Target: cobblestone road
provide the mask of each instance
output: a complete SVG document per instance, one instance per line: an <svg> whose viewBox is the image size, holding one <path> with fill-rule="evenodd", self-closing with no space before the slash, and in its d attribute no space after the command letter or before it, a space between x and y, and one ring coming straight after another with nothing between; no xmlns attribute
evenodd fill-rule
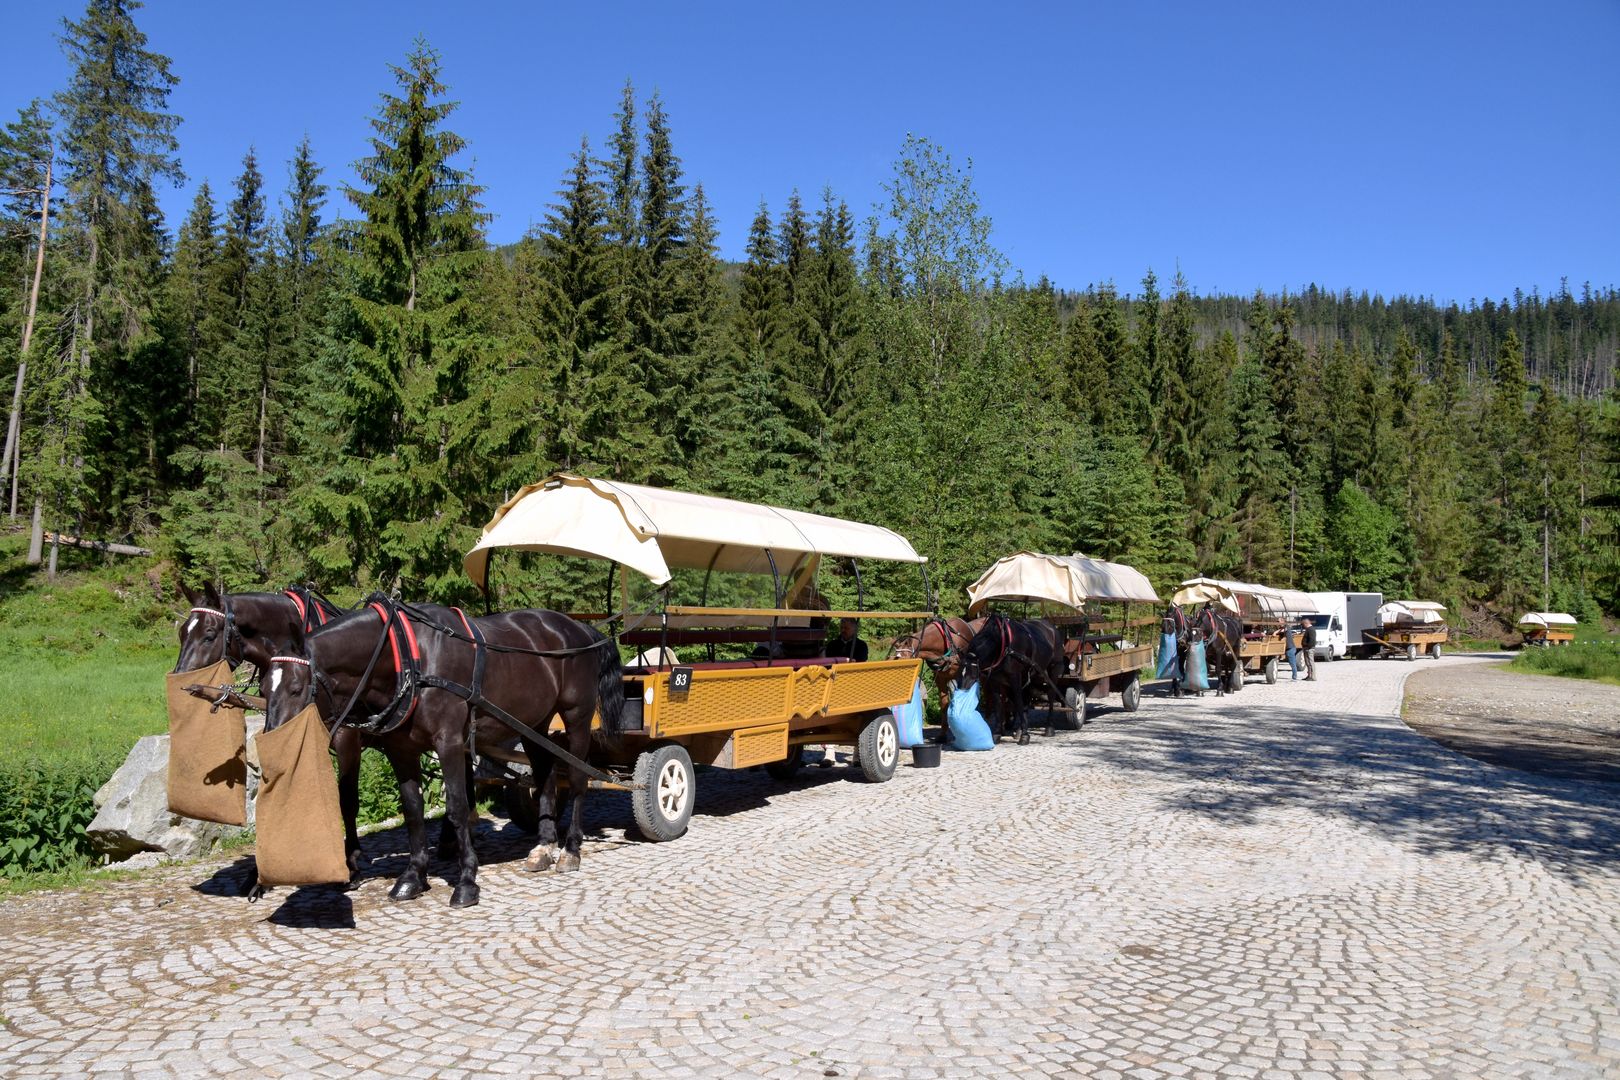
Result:
<svg viewBox="0 0 1620 1080"><path fill-rule="evenodd" d="M1615 1076L1620 1066L1620 800L1614 788L1510 772L1450 753L1409 732L1397 719L1402 679L1427 661L1323 664L1321 683L1251 684L1235 698L1172 701L1148 694L1138 715L1106 710L1084 732L947 758L938 771L903 769L891 784L869 787L814 768L790 788L757 774L704 773L691 834L667 846L624 842L628 804L602 798L582 874L525 876L514 862L524 845L495 822L481 827L483 905L453 912L442 877L421 901L390 905L382 875L350 894L322 888L275 892L254 907L233 896L239 868L227 863L172 868L91 894L34 896L0 906L0 1075L221 1073L247 1069L270 1075L958 1076ZM368 839L379 876L401 866L398 832Z"/></svg>

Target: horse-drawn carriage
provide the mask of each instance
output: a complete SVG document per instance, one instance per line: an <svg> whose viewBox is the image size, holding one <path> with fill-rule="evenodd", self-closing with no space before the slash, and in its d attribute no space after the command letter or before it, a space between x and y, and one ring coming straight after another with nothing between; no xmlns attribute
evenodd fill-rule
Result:
<svg viewBox="0 0 1620 1080"><path fill-rule="evenodd" d="M1444 644L1449 640L1449 629L1445 621L1445 607L1438 603L1426 601L1393 601L1380 606L1377 616L1382 632L1363 631L1365 655L1383 657L1402 655L1411 662L1422 652L1434 659L1440 659Z"/></svg>
<svg viewBox="0 0 1620 1080"><path fill-rule="evenodd" d="M1084 722L1088 701L1119 693L1125 711L1136 711L1140 700L1141 670L1154 664L1153 646L1135 643L1139 628L1158 624L1155 618L1131 621L1131 603L1156 604L1160 601L1147 577L1127 565L1088 558L1079 554L1063 556L1021 552L999 560L968 588L970 617L979 616L993 605L1037 604L1043 617L1058 628L1063 637L1063 673L1056 683L1064 706L1074 715L1076 726ZM1108 619L1104 612L1117 607L1117 618Z"/></svg>
<svg viewBox="0 0 1620 1080"><path fill-rule="evenodd" d="M409 900L427 888L421 788L424 753L441 761L447 807L439 851L463 863L451 904L462 907L478 901L469 822L475 765L499 761L507 785L526 790L540 839L525 868L578 870L584 796L591 787L630 792L635 823L649 840L669 840L684 832L696 798L695 762L724 769L763 765L781 777L798 768L804 744L852 745L856 770L869 781L888 780L898 763L899 735L891 708L911 700L921 664L915 659L867 661L827 655L826 622L836 619L912 620L932 612L867 610L861 562L914 564L927 596L926 560L891 530L807 513L559 473L522 490L499 509L463 562L469 576L489 596L494 552L505 549L605 562L620 599L592 617L528 608L476 617L456 608L411 604L377 593L350 612L310 611L306 597L289 594L208 595L181 628L182 654L170 686L171 718L197 719L213 741L170 774L171 805L190 788L209 796L229 778L207 811L235 821L242 803L242 712L252 703L266 708L264 746L286 733L312 793L283 818L266 812L266 796L298 786L266 769L259 805L259 882L289 884L352 879L360 870L355 822L360 748L375 747L387 755L398 777L413 852L390 897ZM815 586L824 559L847 565L853 610L829 610ZM761 606L709 604L742 595L716 578L764 581ZM240 666L262 676L263 702L247 698L230 673ZM565 786L574 806L565 841L560 839L558 790ZM231 712L210 722L185 701L209 710L189 692ZM632 577L651 586L650 605L632 604ZM264 862L272 846L292 857L268 874ZM621 661L620 644L650 649L628 667ZM340 759L336 788L325 751L329 741ZM346 834L334 833L340 807Z"/></svg>
<svg viewBox="0 0 1620 1080"><path fill-rule="evenodd" d="M1574 640L1577 620L1567 613L1547 612L1528 612L1517 621L1525 646L1540 647L1569 646Z"/></svg>
<svg viewBox="0 0 1620 1080"><path fill-rule="evenodd" d="M1285 635L1289 616L1316 610L1314 602L1304 593L1290 594L1258 584L1198 577L1181 583L1172 595L1172 603L1178 607L1208 604L1224 610L1237 618L1241 624L1241 639L1236 645L1242 673L1263 676L1267 683L1276 683L1279 662L1287 653Z"/></svg>

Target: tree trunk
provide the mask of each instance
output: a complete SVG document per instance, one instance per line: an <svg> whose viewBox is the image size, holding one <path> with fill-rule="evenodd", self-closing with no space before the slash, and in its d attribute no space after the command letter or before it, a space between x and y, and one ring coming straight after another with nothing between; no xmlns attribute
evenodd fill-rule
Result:
<svg viewBox="0 0 1620 1080"><path fill-rule="evenodd" d="M33 511L29 545L26 563L30 566L38 566L42 560L43 532L42 522L43 508L43 499L36 495Z"/></svg>
<svg viewBox="0 0 1620 1080"><path fill-rule="evenodd" d="M21 350L4 451L0 458L0 483L11 481L10 516L16 518L16 486L19 470L14 467L14 461L20 459L20 410L26 370L26 362L35 323L48 236L49 206L55 148L47 158L45 177L42 193L40 233L34 273L23 329Z"/></svg>

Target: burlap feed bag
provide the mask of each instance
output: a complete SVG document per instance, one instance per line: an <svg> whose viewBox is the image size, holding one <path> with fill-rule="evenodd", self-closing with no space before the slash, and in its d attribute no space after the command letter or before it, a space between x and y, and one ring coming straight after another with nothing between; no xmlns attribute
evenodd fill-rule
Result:
<svg viewBox="0 0 1620 1080"><path fill-rule="evenodd" d="M261 767L261 781L256 806L256 859L260 885L296 885L347 882L349 878L335 772L329 752L329 733L312 703L281 727L259 736L256 743Z"/></svg>
<svg viewBox="0 0 1620 1080"><path fill-rule="evenodd" d="M165 676L170 738L167 783L167 804L170 812L190 818L237 826L246 824L247 773L245 711L226 703L214 711L210 702L189 694L183 688L190 685L226 685L234 681L229 665L222 660L210 666Z"/></svg>

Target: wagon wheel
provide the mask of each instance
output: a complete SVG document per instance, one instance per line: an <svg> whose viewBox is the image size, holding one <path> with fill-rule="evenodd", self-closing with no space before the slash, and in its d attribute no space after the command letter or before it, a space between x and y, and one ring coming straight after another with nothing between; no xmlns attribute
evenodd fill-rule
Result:
<svg viewBox="0 0 1620 1080"><path fill-rule="evenodd" d="M1227 679L1229 692L1234 692L1241 691L1244 687L1245 675L1245 671L1241 662L1233 667Z"/></svg>
<svg viewBox="0 0 1620 1080"><path fill-rule="evenodd" d="M538 803L535 789L526 783L511 783L503 788L503 806L511 823L528 836L538 832Z"/></svg>
<svg viewBox="0 0 1620 1080"><path fill-rule="evenodd" d="M1415 661L1417 654L1417 647L1415 643L1408 643L1405 648L1405 659L1408 661Z"/></svg>
<svg viewBox="0 0 1620 1080"><path fill-rule="evenodd" d="M1263 671L1265 682L1268 684L1274 684L1277 680L1277 657L1268 657L1264 662Z"/></svg>
<svg viewBox="0 0 1620 1080"><path fill-rule="evenodd" d="M1141 691L1139 678L1133 678L1124 688L1121 693L1123 708L1128 712L1135 712L1139 709Z"/></svg>
<svg viewBox="0 0 1620 1080"><path fill-rule="evenodd" d="M635 789L632 793L632 805L635 821L643 837L654 842L673 840L685 833L695 802L695 776L691 760L686 750L678 744L665 744L642 752L636 759L634 775Z"/></svg>
<svg viewBox="0 0 1620 1080"><path fill-rule="evenodd" d="M770 763L765 766L766 772L773 778L780 781L787 781L794 778L803 766L804 744L796 744L790 748L787 757L780 761Z"/></svg>
<svg viewBox="0 0 1620 1080"><path fill-rule="evenodd" d="M899 743L897 726L892 714L885 712L875 717L865 725L858 738L857 747L858 764L864 778L871 782L885 782L894 776L898 762Z"/></svg>
<svg viewBox="0 0 1620 1080"><path fill-rule="evenodd" d="M1086 721L1088 700L1084 693L1077 687L1069 686L1064 691L1064 705L1069 711L1072 718L1075 730L1079 730Z"/></svg>
<svg viewBox="0 0 1620 1080"><path fill-rule="evenodd" d="M1430 658L1437 660L1441 658L1442 652L1442 645L1438 641L1430 644L1429 651Z"/></svg>

